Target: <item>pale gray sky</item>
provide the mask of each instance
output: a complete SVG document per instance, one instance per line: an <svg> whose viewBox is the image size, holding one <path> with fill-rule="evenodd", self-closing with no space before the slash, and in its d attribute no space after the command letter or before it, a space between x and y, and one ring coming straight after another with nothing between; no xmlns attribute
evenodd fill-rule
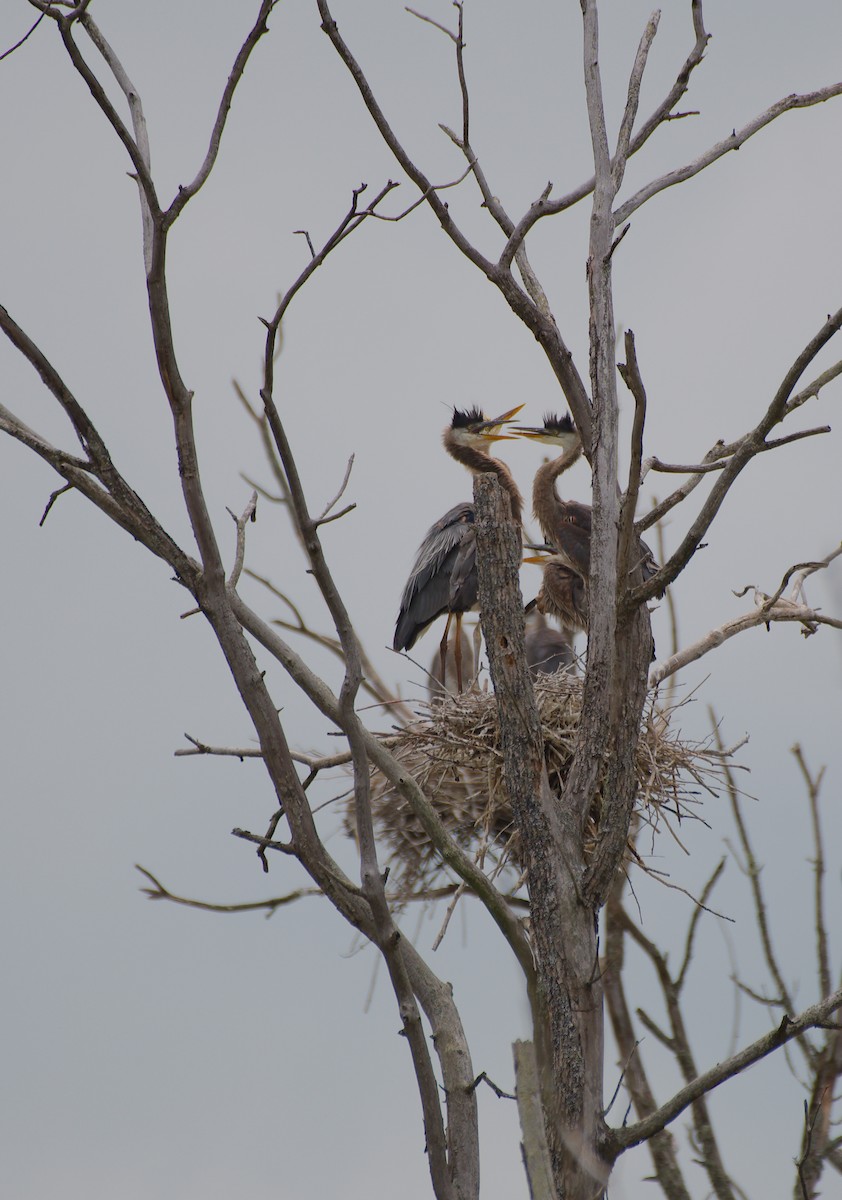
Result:
<svg viewBox="0 0 842 1200"><path fill-rule="evenodd" d="M373 963L326 904L313 899L273 916L215 916L144 901L132 863L141 862L177 892L223 903L280 895L302 882L291 863L274 860L269 878L230 827L265 828L273 797L257 763L173 758L185 731L215 744L249 744L251 733L213 639L159 564L75 495L63 497L41 530L37 523L58 477L16 444L0 441L2 857L3 1004L0 1193L18 1200L181 1199L429 1196L419 1107L392 997L382 980L365 1014ZM441 453L439 434L455 401L497 412L523 400L531 421L562 402L539 347L422 208L401 224L370 223L339 249L291 306L277 388L314 509L335 493L353 451L352 515L325 530L324 544L364 641L387 679L417 695L421 676L389 651L397 604L417 543L434 518L471 493L469 477ZM753 425L794 357L840 300L840 100L784 117L740 150L638 212L616 258L617 322L633 328L650 401L646 452L686 462ZM305 227L319 245L346 212L352 187L400 177L320 26L314 1L280 4L238 90L215 173L173 231L170 260L173 314L183 375L194 392L204 482L222 542L234 546L227 506L241 510L250 493L239 472L266 479L259 446L231 391L232 376L256 396L265 315L306 263ZM99 424L121 470L189 551L166 404L155 373L146 317L137 198L127 159L47 23L1 65L0 301L40 345ZM778 626L736 639L681 677L685 694L700 688L679 719L688 736L704 736L709 704L723 717L726 742L748 734L750 817L797 1002L814 1001L807 804L788 748L799 739L813 767L824 764L830 912L840 911L840 635ZM496 193L517 217L551 179L560 195L591 174L582 85L579 3L466 4L472 139ZM840 539L840 452L837 432L763 456L743 476L698 558L675 586L682 644L743 611L733 592L751 583L771 591L792 562L826 555ZM833 0L798 6L719 2L704 8L713 40L683 107L701 115L663 127L630 168L624 192L692 158L783 96L839 79L842 8ZM159 191L167 198L198 170L226 75L258 4L95 0L91 9L143 97ZM334 14L406 146L437 183L456 178L463 165L437 123L458 125L460 110L450 43L392 2L336 3ZM476 1068L511 1087L511 1040L528 1032L519 986L495 931L470 904L432 960L463 1008ZM765 1064L712 1099L731 1171L753 1196L789 1194L801 1120L801 1094L782 1064ZM690 1018L700 1067L726 1055L734 1037L729 952L763 991L745 882L732 863L716 901L737 923L704 925ZM587 363L586 259L588 203L535 229L529 253L583 374ZM264 504L249 539L249 563L288 590L320 626L327 622L283 515ZM481 1091L485 1200L525 1195L513 1107ZM650 6L632 0L602 5L602 69L612 130L618 125L629 67ZM703 825L682 829L689 859L663 838L664 868L697 889L734 833L724 800L707 798ZM2 343L2 401L55 442L74 443L36 376ZM644 91L644 112L661 97L693 42L687 3L665 8ZM324 723L270 667L291 743L304 748L333 746ZM647 930L678 947L690 905L643 880L638 886ZM489 254L500 239L468 182L448 197L456 216ZM612 1197L651 1195L643 1151L617 1171ZM7 0L0 18L0 52L28 29L34 10ZM792 429L834 422L839 383L793 418ZM842 612L840 569L810 584L812 602ZM525 491L538 460L535 448L514 443L508 458ZM737 1045L767 1029L770 1019L742 1002ZM674 546L696 510L692 501L668 520L666 544ZM652 1065L660 1099L676 1084L670 1065ZM279 610L249 583L244 589L270 618ZM434 916L417 933L426 954L439 924ZM570 488L587 499L587 468L577 466ZM453 6L437 0L424 11L450 23ZM387 210L415 199L404 182ZM664 612L656 613L656 642L668 641ZM643 505L667 487L650 476ZM640 994L657 1008L643 968ZM337 834L330 850L351 862Z"/></svg>

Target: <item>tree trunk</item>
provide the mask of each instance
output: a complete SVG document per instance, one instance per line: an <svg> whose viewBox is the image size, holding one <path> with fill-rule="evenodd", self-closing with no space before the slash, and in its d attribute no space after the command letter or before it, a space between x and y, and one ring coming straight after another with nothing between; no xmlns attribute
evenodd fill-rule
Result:
<svg viewBox="0 0 842 1200"><path fill-rule="evenodd" d="M520 532L508 516L508 503L495 480L486 476L475 479L480 599L484 633L498 706L506 783L527 866L533 941L538 977L535 1039L548 1144L557 1195L565 1200L591 1200L602 1191L610 1171L601 1154L605 1131L602 1096L604 1047L602 986L598 966L595 910L582 899L585 868L582 835L575 814L564 811L549 785L543 757L543 740L532 683L525 661L523 607L517 576L520 557Z"/></svg>

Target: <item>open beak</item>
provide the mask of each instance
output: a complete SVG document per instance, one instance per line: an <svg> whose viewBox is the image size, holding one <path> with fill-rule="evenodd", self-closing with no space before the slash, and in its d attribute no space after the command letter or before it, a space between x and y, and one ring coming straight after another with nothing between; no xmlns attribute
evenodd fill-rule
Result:
<svg viewBox="0 0 842 1200"><path fill-rule="evenodd" d="M490 441L505 440L516 440L512 435L498 432L504 425L509 424L525 405L521 404L497 417L484 422L479 431L484 438Z"/></svg>
<svg viewBox="0 0 842 1200"><path fill-rule="evenodd" d="M515 426L512 431L513 435L556 447L561 447L566 450L572 446L578 439L578 434L572 432L561 436L547 431L544 427L529 427Z"/></svg>
<svg viewBox="0 0 842 1200"><path fill-rule="evenodd" d="M522 562L543 565L547 562L549 557L557 552L555 548L548 544L530 544L526 543L525 549L540 552L531 556L523 557Z"/></svg>
<svg viewBox="0 0 842 1200"><path fill-rule="evenodd" d="M561 446L565 451L571 448L579 442L579 435L572 422L571 417L567 417L544 423L541 427L515 426L512 431L514 435L557 447Z"/></svg>

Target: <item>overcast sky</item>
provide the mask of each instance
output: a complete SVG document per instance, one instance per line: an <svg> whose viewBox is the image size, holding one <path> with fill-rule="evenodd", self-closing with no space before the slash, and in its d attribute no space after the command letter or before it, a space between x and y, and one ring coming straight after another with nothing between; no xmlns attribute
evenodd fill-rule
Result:
<svg viewBox="0 0 842 1200"><path fill-rule="evenodd" d="M289 861L274 861L268 879L232 826L264 830L274 802L257 762L173 758L186 732L214 744L249 745L254 739L214 640L161 565L72 493L37 527L57 476L15 442L0 444L2 856L3 1005L0 1194L22 1200L290 1198L429 1196L420 1113L392 995L381 978L365 1011L375 963L328 906L313 898L274 915L217 916L144 900L135 862L184 895L227 904L283 894L304 881ZM563 403L539 346L422 208L399 224L370 222L338 249L292 304L276 388L313 510L335 495L352 452L351 515L324 530L324 546L364 642L386 679L414 697L423 676L389 650L400 593L421 535L451 504L470 496L470 478L441 452L440 433L454 402L497 412L524 401L531 422ZM649 399L646 453L685 463L752 427L800 350L840 302L841 99L785 116L741 149L638 211L614 261L618 328L633 328ZM171 302L181 371L194 394L204 484L220 539L231 557L234 529L225 507L243 509L254 477L270 486L259 443L230 386L235 377L256 403L264 331L259 322L308 261L303 228L319 246L346 213L353 187L402 180L384 210L395 213L414 199L320 27L314 0L280 3L238 89L215 172L174 229L170 244ZM119 468L189 553L193 548L181 500L168 408L154 368L144 289L137 196L127 156L73 68L50 21L0 65L0 301L43 349L99 425ZM816 1000L806 797L789 749L798 740L814 769L824 764L829 911L839 912L842 658L838 633L779 625L735 639L683 675L678 729L702 738L713 706L729 743L750 735L739 759L780 952L799 1005ZM551 179L559 196L591 175L582 82L579 3L466 4L472 139L494 191L517 219ZM760 456L735 487L703 550L674 587L682 645L745 610L733 593L752 583L771 592L792 563L825 556L842 537L839 433ZM663 127L630 166L622 195L694 157L782 97L839 80L842 10L836 0L793 6L719 1L704 8L712 42L682 108L699 114ZM158 191L167 201L200 165L223 85L258 3L95 0L90 8L144 100ZM450 41L391 2L337 0L333 12L405 145L437 184L456 179L464 167L437 123L459 126L461 112ZM511 1088L511 1040L528 1034L524 998L497 933L468 903L439 951L430 950L442 913L406 921L438 973L453 981L478 1069ZM735 1013L728 977L734 955L747 981L767 993L743 877L730 863L716 903L735 923L704 921L689 1017L700 1068L768 1029L771 1017L744 1002ZM803 1096L782 1063L762 1065L712 1099L730 1171L755 1196L790 1193ZM587 374L587 202L535 229L528 252L582 373ZM261 503L247 562L290 593L320 629L328 622L282 511ZM480 1092L485 1200L525 1196L513 1106ZM724 798L706 798L703 824L681 830L687 857L665 836L654 854L682 885L698 890L734 833ZM611 130L616 132L634 51L650 7L631 0L603 4L601 63ZM3 341L1 401L47 437L73 450L74 438L38 379ZM693 43L688 2L665 10L642 94L645 113L660 100ZM293 746L335 750L324 721L271 666L272 689ZM643 919L649 935L679 948L690 902L637 880ZM448 194L453 213L486 254L499 254L500 238L468 181ZM838 381L792 418L785 431L837 423ZM0 51L16 43L35 19L25 0L6 0L0 15ZM612 1197L651 1196L644 1150L617 1171ZM842 614L842 568L809 583L810 602ZM507 456L525 492L540 458L535 446L513 444ZM693 499L665 523L666 547L675 547L698 508ZM267 618L282 615L279 604L248 581L242 589ZM656 1064L653 1083L663 1101L677 1082L670 1064ZM573 495L589 499L584 462L568 478ZM670 642L664 608L653 616L658 649ZM670 485L649 475L640 509ZM452 24L452 5L436 0L424 11ZM658 1008L644 967L637 1001ZM335 665L315 652L311 661L335 683ZM838 345L820 358L809 377L841 356ZM329 849L352 867L339 832ZM439 639L433 632L417 648L423 662Z"/></svg>

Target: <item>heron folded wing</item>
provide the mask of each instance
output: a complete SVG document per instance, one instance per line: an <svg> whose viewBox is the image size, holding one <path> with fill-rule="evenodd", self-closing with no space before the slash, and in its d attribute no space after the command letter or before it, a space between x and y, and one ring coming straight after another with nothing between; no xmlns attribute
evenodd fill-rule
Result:
<svg viewBox="0 0 842 1200"><path fill-rule="evenodd" d="M466 543L475 544L474 517L474 506L466 501L453 507L429 529L420 547L401 599L393 645L395 650L409 649L423 630L438 616L451 608L451 582L454 570Z"/></svg>

